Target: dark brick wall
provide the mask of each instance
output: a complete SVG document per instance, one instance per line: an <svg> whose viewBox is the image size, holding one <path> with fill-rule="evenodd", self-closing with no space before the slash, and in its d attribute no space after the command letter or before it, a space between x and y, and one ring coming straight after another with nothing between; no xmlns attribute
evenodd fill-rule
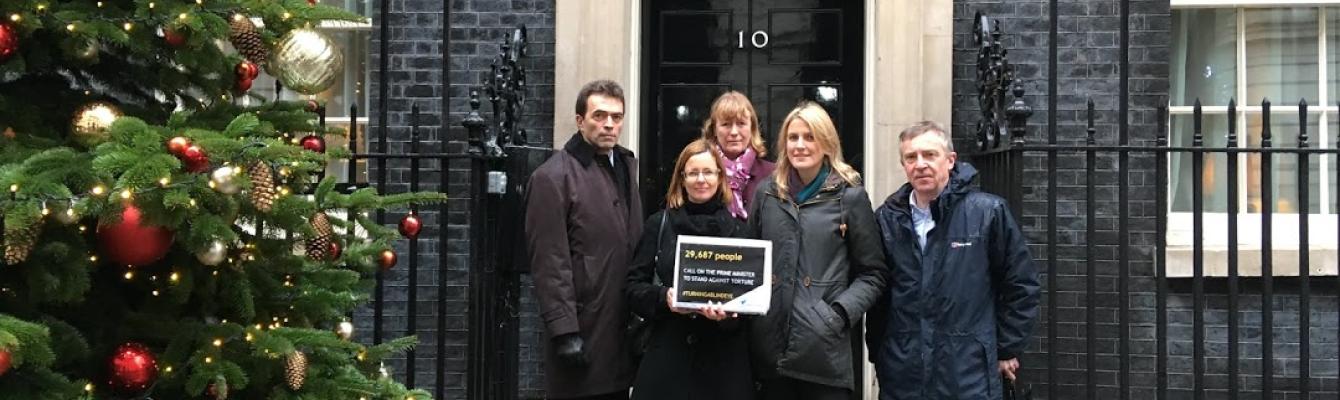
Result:
<svg viewBox="0 0 1340 400"><path fill-rule="evenodd" d="M527 69L528 99L521 123L532 137L548 142L552 131L554 51L554 0L451 0L449 10L443 10L444 0L395 0L388 2L373 2L375 8L389 3L391 16L385 21L380 20L380 9L375 9L370 65L371 76L370 133L378 136L380 122L380 47L388 46L390 68L385 77L388 87L386 119L390 153L409 153L412 120L411 107L419 106L420 152L460 152L467 134L459 124L469 110L468 93L483 82L503 40L517 25L526 25L529 37L528 57L522 61ZM442 218L439 205L419 211L425 227L418 244L417 332L420 344L417 348L416 387L431 389L442 378L448 391L439 398L456 399L465 398L469 281L470 277L469 202L473 191L469 186L469 162L447 162L448 186L441 187L442 164L428 159L420 164L420 190L446 192L451 200L446 204L447 218ZM407 325L409 254L406 239L396 245L402 261L386 277L385 338L405 336ZM523 396L540 396L542 386L537 374L538 352L535 348L538 336L528 278L524 276L520 313L523 320L521 358ZM408 191L412 174L408 160L390 160L385 169L388 194ZM355 315L359 341L371 342L373 314L369 307ZM440 377L434 372L438 335L445 335L446 373ZM442 56L444 11L450 11L449 55L445 61ZM445 332L437 331L438 301L445 296L447 323ZM406 363L403 358L388 363L388 368L401 380L405 379ZM404 214L404 209L388 213L385 222L393 226ZM390 25L390 36L383 38L379 32L383 23ZM375 161L369 171L375 182L380 171ZM447 286L438 288L439 274L446 274ZM481 111L488 119L491 106L485 101ZM447 74L443 77L443 62L448 64ZM444 108L443 97L451 99ZM375 143L371 150L381 152Z"/></svg>
<svg viewBox="0 0 1340 400"><path fill-rule="evenodd" d="M1056 277L1058 296L1043 299L1044 315L1028 355L1023 358L1025 379L1039 385L1038 398L1083 398L1087 364L1087 305L1096 305L1096 398L1118 398L1119 345L1122 338L1129 339L1132 398L1154 398L1157 379L1155 247L1155 196L1166 192L1155 186L1154 157L1133 153L1129 163L1130 282L1128 330L1121 330L1118 250L1118 174L1116 153L1099 154L1096 175L1087 176L1083 153L1061 154L1056 171L1048 171L1044 152L1027 154L1022 218L1040 268ZM973 151L969 146L978 111L974 84L976 51L971 34L973 12L979 11L1001 22L1004 44L1035 112L1029 122L1028 141L1047 141L1049 112L1055 112L1057 141L1066 145L1085 141L1084 101L1092 99L1096 106L1096 143L1118 143L1120 78L1120 1L1059 1L1056 18L1058 25L1057 54L1049 54L1049 1L955 1L954 106L953 127L960 153ZM1130 1L1129 137L1133 145L1152 145L1156 128L1156 107L1166 103L1171 19L1168 1ZM1336 398L1337 354L1335 331L1337 324L1336 286L1333 278L1314 279L1311 311L1313 398ZM1172 399L1193 397L1192 286L1189 279L1172 279L1168 298L1169 384ZM1295 393L1274 398L1297 398L1299 367L1299 308L1297 279L1277 279L1274 322L1275 389ZM1206 279L1206 374L1203 382L1210 399L1227 396L1227 289L1224 279ZM1241 374L1239 387L1245 395L1258 396L1261 385L1261 315L1260 279L1244 279L1240 308ZM1047 247L1047 176L1057 176L1058 245ZM1056 359L1058 392L1047 396L1047 323L1057 323ZM1087 237L1085 186L1091 181L1096 184L1096 236ZM1049 57L1058 58L1056 110L1048 110ZM1086 280L1090 269L1096 273L1096 297L1086 298ZM1046 315L1047 302L1056 302L1057 315ZM1057 259L1056 270L1046 271L1049 256ZM1097 245L1092 258L1085 253L1089 241Z"/></svg>

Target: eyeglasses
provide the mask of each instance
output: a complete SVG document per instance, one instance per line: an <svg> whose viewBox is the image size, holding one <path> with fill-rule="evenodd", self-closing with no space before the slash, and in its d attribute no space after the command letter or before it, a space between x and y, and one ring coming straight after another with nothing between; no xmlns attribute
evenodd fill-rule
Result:
<svg viewBox="0 0 1340 400"><path fill-rule="evenodd" d="M691 180L695 178L695 177L700 180L714 180L718 179L719 170L708 170L686 171L682 174L686 180Z"/></svg>

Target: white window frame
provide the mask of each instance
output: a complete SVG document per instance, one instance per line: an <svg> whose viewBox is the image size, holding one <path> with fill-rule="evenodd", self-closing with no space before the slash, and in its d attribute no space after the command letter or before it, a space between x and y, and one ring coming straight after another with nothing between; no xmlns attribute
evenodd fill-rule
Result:
<svg viewBox="0 0 1340 400"><path fill-rule="evenodd" d="M1238 147L1248 147L1247 125L1251 115L1259 115L1262 110L1259 103L1246 100L1246 47L1245 10L1251 8L1317 7L1319 20L1318 100L1308 100L1309 128L1312 147L1335 147L1330 122L1340 110L1333 106L1328 83L1328 29L1340 29L1327 26L1328 13L1340 13L1340 4L1340 0L1318 1L1251 0L1241 1L1206 0L1171 0L1172 9L1216 8L1234 9L1237 21L1236 62L1236 98L1240 103L1235 124L1240 138ZM1321 207L1308 215L1309 274L1315 276L1337 276L1337 212L1331 188L1331 182L1337 178L1337 171L1327 171L1331 155L1316 155L1321 166L1318 191ZM1235 159L1238 166L1238 195L1237 226L1240 276L1261 276L1262 213L1246 213L1248 176L1246 155L1240 155ZM1167 277L1192 277L1194 215L1190 212L1173 212L1172 207L1172 190L1167 192ZM1299 254L1298 213L1271 213L1272 231L1272 276L1297 276ZM1227 276L1228 225L1226 212L1203 212L1201 244L1204 250L1204 276ZM1297 106L1286 101L1271 105L1271 115L1297 116ZM1227 114L1227 106L1202 106L1203 118L1224 118ZM1192 116L1194 106L1169 106L1169 127L1173 116ZM1177 173L1168 162L1168 182Z"/></svg>

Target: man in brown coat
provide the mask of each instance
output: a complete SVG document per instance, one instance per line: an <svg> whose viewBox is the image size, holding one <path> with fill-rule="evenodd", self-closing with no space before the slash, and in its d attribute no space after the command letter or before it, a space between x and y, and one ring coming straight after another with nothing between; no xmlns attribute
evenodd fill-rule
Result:
<svg viewBox="0 0 1340 400"><path fill-rule="evenodd" d="M539 309L550 341L545 350L546 391L551 399L626 399L634 371L624 330L628 313L623 294L629 264L642 229L642 213L636 180L638 163L630 150L617 145L625 112L623 90L613 81L600 80L588 83L581 90L576 101L576 121L579 131L556 153L535 171L529 181L526 220L526 236Z"/></svg>

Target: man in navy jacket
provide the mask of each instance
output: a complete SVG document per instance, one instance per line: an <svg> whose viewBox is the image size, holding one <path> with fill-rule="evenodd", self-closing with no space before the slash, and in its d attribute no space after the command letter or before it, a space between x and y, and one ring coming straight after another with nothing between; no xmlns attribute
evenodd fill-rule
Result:
<svg viewBox="0 0 1340 400"><path fill-rule="evenodd" d="M891 272L887 293L869 313L867 339L880 386L880 399L1002 399L1001 376L1012 380L1038 315L1039 287L1037 273L1022 234L1003 199L970 187L977 171L970 164L957 162L948 131L933 122L921 122L901 132L901 161L909 181L875 210Z"/></svg>

